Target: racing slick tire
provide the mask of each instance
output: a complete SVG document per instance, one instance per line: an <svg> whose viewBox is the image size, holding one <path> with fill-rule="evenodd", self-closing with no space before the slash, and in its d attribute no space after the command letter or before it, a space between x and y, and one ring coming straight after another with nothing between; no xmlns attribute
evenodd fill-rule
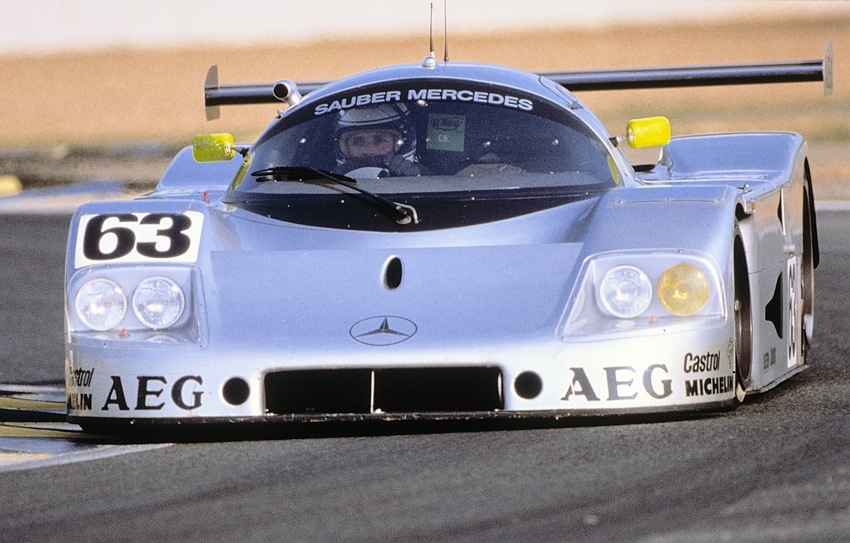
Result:
<svg viewBox="0 0 850 543"><path fill-rule="evenodd" d="M743 403L751 378L753 343L752 307L750 291L749 276L745 250L741 235L736 235L734 241L733 256L734 268L734 291L733 306L735 333L735 399L737 405ZM736 229L736 234L740 234Z"/></svg>
<svg viewBox="0 0 850 543"><path fill-rule="evenodd" d="M816 223L812 192L807 168L807 186L803 193L803 247L801 267L801 279L802 283L801 294L801 350L802 364L810 363L809 348L813 328L814 306L814 270L817 265L818 257Z"/></svg>

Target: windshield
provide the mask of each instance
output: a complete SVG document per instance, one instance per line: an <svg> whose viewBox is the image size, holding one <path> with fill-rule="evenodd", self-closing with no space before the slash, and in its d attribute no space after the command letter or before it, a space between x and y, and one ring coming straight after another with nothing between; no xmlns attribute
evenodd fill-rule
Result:
<svg viewBox="0 0 850 543"><path fill-rule="evenodd" d="M278 209L283 220L294 220L292 208L302 203L314 209L323 202L329 205L342 194L354 196L348 188L315 174L312 179L262 175L271 169L306 168L351 179L361 189L412 205L478 199L503 201L538 197L542 202L522 212L550 206L563 202L557 196L570 198L585 197L615 187L620 183L603 142L581 121L564 108L508 88L447 81L421 82L417 84L367 87L331 96L320 102L293 111L259 139L247 156L246 165L230 193L231 201L244 207L260 205L266 216Z"/></svg>

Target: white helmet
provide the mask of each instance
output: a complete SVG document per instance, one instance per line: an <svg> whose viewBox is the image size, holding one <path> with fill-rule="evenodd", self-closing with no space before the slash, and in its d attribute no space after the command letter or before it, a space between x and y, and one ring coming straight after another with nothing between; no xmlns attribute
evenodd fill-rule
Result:
<svg viewBox="0 0 850 543"><path fill-rule="evenodd" d="M406 105L400 104L382 104L350 109L341 112L334 133L336 161L338 165L353 160L347 153L347 139L354 132L367 129L383 129L392 130L398 134L398 138L395 144L394 152L401 155L407 160L413 161L416 148L416 142L415 131Z"/></svg>

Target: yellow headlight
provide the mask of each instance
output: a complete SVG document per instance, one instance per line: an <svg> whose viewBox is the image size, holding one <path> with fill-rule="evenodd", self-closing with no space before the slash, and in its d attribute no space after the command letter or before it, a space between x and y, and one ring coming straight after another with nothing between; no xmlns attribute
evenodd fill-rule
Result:
<svg viewBox="0 0 850 543"><path fill-rule="evenodd" d="M708 301L711 289L709 280L705 273L695 266L683 263L674 266L666 270L659 279L657 289L659 300L673 314L679 316L690 316L700 311Z"/></svg>

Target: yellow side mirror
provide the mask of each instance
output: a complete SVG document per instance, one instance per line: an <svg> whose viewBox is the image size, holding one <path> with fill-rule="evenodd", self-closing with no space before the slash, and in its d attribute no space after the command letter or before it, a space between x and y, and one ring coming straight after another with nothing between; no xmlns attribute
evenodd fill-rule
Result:
<svg viewBox="0 0 850 543"><path fill-rule="evenodd" d="M236 152L234 139L232 135L228 133L220 133L218 134L205 134L196 136L193 140L192 146L193 158L198 162L210 162L231 160Z"/></svg>
<svg viewBox="0 0 850 543"><path fill-rule="evenodd" d="M671 133L670 123L667 117L659 116L650 118L634 119L628 121L626 138L630 147L635 148L640 148L665 145L671 140Z"/></svg>

